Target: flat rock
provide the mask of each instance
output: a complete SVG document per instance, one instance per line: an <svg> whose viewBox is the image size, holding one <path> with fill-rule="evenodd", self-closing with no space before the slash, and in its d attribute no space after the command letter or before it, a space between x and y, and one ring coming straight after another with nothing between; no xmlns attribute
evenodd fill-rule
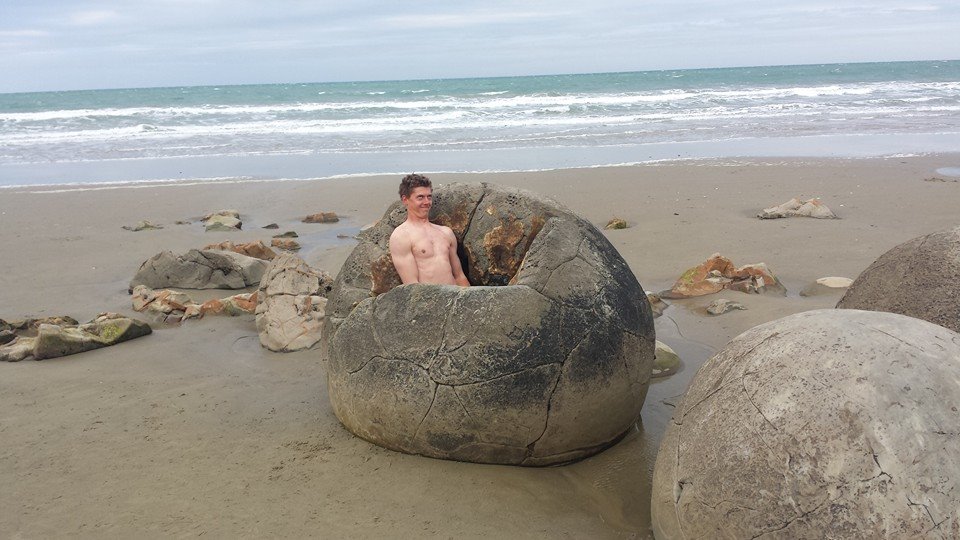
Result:
<svg viewBox="0 0 960 540"><path fill-rule="evenodd" d="M149 221L139 221L135 226L122 226L122 229L134 232L138 232L144 230L148 230L163 229L162 225L153 224Z"/></svg>
<svg viewBox="0 0 960 540"><path fill-rule="evenodd" d="M153 289L159 289L171 287L189 289L239 289L258 284L268 264L266 261L229 251L211 250L191 250L183 255L175 255L169 251L162 252L144 262L131 282L129 287L130 293L138 284Z"/></svg>
<svg viewBox="0 0 960 540"><path fill-rule="evenodd" d="M133 291L132 306L135 311L152 315L155 321L169 323L178 323L189 319L200 318L209 314L216 315L223 314L233 316L255 313L258 300L258 293L245 293L218 299L211 299L201 304L194 301L186 293L170 290L153 290L139 284Z"/></svg>
<svg viewBox="0 0 960 540"><path fill-rule="evenodd" d="M827 294L840 294L854 282L850 278L840 277L823 277L810 284L800 291L800 296L817 296Z"/></svg>
<svg viewBox="0 0 960 540"><path fill-rule="evenodd" d="M280 249L288 251L297 251L301 249L301 245L296 241L291 238L273 238L271 241L271 246Z"/></svg>
<svg viewBox="0 0 960 540"><path fill-rule="evenodd" d="M60 325L41 323L37 329L37 335L33 337L22 336L0 348L0 360L9 361L18 361L31 358L39 360L75 354L113 345L150 334L152 330L146 323L113 313L102 313L88 323L80 325Z"/></svg>
<svg viewBox="0 0 960 540"><path fill-rule="evenodd" d="M882 255L858 276L837 304L837 308L860 309L897 313L925 320L956 331L960 331L960 226L955 228L915 238L893 248Z"/></svg>
<svg viewBox="0 0 960 540"><path fill-rule="evenodd" d="M818 539L826 537L861 538L956 538L960 533L960 421L960 334L928 322L896 314L829 308L801 313L752 328L734 339L700 368L665 431L654 468L651 511L654 536L658 538L765 538Z"/></svg>
<svg viewBox="0 0 960 540"><path fill-rule="evenodd" d="M740 303L721 298L713 301L707 306L706 311L712 315L720 315L733 310L746 310L747 308Z"/></svg>
<svg viewBox="0 0 960 540"><path fill-rule="evenodd" d="M794 198L782 204L763 210L756 216L761 219L771 219L789 217L808 217L820 219L836 219L837 217L832 211L817 198L810 199L806 201Z"/></svg>

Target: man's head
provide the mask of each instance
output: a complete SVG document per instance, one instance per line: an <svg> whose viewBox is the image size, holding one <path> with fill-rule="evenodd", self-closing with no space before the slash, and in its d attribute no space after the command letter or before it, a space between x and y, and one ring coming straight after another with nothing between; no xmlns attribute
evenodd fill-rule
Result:
<svg viewBox="0 0 960 540"><path fill-rule="evenodd" d="M432 205L432 185L430 180L425 176L417 174L411 174L404 177L401 182L399 190L401 201L408 211L408 216L419 218L424 220L428 219L430 209Z"/></svg>
<svg viewBox="0 0 960 540"><path fill-rule="evenodd" d="M416 187L421 187L432 188L432 183L426 176L414 173L406 175L402 178L399 189L399 193L401 200L410 197Z"/></svg>

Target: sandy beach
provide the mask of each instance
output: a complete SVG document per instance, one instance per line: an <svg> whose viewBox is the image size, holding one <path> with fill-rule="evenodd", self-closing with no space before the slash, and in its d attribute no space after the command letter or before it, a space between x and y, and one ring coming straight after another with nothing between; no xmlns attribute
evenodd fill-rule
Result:
<svg viewBox="0 0 960 540"><path fill-rule="evenodd" d="M647 291L667 290L684 271L718 251L738 265L765 262L788 289L786 297L729 292L675 301L656 322L657 338L674 348L685 362L681 372L652 383L639 423L620 443L598 455L570 465L537 469L450 462L390 452L357 438L344 429L330 410L320 349L287 354L273 353L260 347L253 316L203 318L175 326L156 324L152 335L116 346L59 359L0 364L0 536L6 538L99 537L378 537L649 538L649 489L657 448L676 401L702 363L731 338L756 325L794 313L834 306L842 293L803 297L798 292L821 276L855 277L882 253L910 238L959 225L960 182L936 169L960 166L960 153L912 157L848 159L726 159L536 172L431 174L434 184L489 181L549 195L601 228L612 216L626 219L630 228L605 232ZM0 319L69 315L83 322L106 310L143 318L132 310L127 286L142 261L165 249L178 253L222 241L268 240L276 231L261 229L270 222L299 233L303 258L311 265L336 275L361 227L378 219L395 197L399 178L374 176L306 181L144 185L103 188L69 186L0 189L0 292ZM756 212L794 198L819 198L842 219L756 219ZM199 216L229 207L241 211L243 231L206 233ZM710 317L703 307L721 296L742 303L748 309ZM343 217L337 224L303 224L304 215L330 210ZM165 228L132 233L120 228L144 219ZM190 291L198 299L228 296L232 291Z"/></svg>

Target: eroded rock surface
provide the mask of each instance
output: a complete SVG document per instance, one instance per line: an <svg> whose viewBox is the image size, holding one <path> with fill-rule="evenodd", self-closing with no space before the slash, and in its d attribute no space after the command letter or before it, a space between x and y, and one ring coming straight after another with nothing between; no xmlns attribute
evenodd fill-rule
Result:
<svg viewBox="0 0 960 540"><path fill-rule="evenodd" d="M132 292L132 306L135 311L151 315L157 322L178 323L188 319L199 318L209 314L215 315L222 314L233 316L255 313L258 301L257 292L234 295L220 299L212 299L201 304L193 301L186 293L166 289L160 290L153 290L139 284Z"/></svg>
<svg viewBox="0 0 960 540"><path fill-rule="evenodd" d="M222 210L217 212L206 215L201 219L205 227L205 231L234 231L242 229L242 223L238 210Z"/></svg>
<svg viewBox="0 0 960 540"><path fill-rule="evenodd" d="M190 289L239 289L258 284L268 264L266 261L230 251L212 250L191 250L185 254L178 256L169 251L162 252L144 262L131 282L129 287L130 293L138 284L153 289L159 289L171 287Z"/></svg>
<svg viewBox="0 0 960 540"><path fill-rule="evenodd" d="M312 268L296 255L281 252L272 262L266 272L258 290L259 300L256 310L256 324L262 346L276 352L286 352L310 348L321 340L327 297L333 285L333 278L325 272Z"/></svg>
<svg viewBox="0 0 960 540"><path fill-rule="evenodd" d="M786 295L786 290L765 263L748 264L738 268L727 258L716 253L701 264L685 271L670 290L659 293L662 298L679 299L712 294L726 289L749 293L772 293Z"/></svg>
<svg viewBox="0 0 960 540"><path fill-rule="evenodd" d="M276 257L276 252L259 240L245 243L240 243L236 244L229 240L223 242L207 245L202 249L207 250L213 249L216 250L230 251L256 258L269 261Z"/></svg>
<svg viewBox="0 0 960 540"><path fill-rule="evenodd" d="M116 344L149 334L153 331L147 323L112 313L102 313L86 324L77 324L64 325L40 323L33 336L28 327L13 340L0 348L0 361L19 361L27 359L39 360L75 354Z"/></svg>
<svg viewBox="0 0 960 540"><path fill-rule="evenodd" d="M348 429L367 440L399 451L456 460L529 465L561 463L594 454L618 440L637 420L650 380L654 351L653 317L644 292L617 251L594 226L552 201L524 191L483 184L452 185L435 188L431 220L451 227L460 242L461 258L473 287L413 284L400 286L388 257L389 234L405 219L405 210L396 202L378 223L359 235L360 242L343 266L329 299L325 336L329 352L328 387L334 411Z"/></svg>
<svg viewBox="0 0 960 540"><path fill-rule="evenodd" d="M860 274L837 304L838 308L859 309L897 313L925 320L956 331L960 333L960 226L949 230L937 232L910 240L893 248L882 255Z"/></svg>
<svg viewBox="0 0 960 540"><path fill-rule="evenodd" d="M836 219L837 217L820 199L815 198L804 201L794 198L782 204L763 210L756 216L761 219L770 219L790 217L810 217L820 219Z"/></svg>
<svg viewBox="0 0 960 540"><path fill-rule="evenodd" d="M960 384L960 334L926 322L896 314L850 310L817 310L794 315L755 327L735 338L699 369L665 433L655 464L652 501L653 529L657 538L821 538L825 535L848 538L956 538L960 533Z"/></svg>

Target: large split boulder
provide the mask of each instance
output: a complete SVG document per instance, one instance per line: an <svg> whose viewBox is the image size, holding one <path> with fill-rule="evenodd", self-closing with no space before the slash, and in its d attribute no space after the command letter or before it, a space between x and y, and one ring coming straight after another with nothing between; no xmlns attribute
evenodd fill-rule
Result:
<svg viewBox="0 0 960 540"><path fill-rule="evenodd" d="M660 446L653 479L652 516L656 538L822 538L826 536L849 538L957 538L960 534L960 340L960 334L921 320L889 313L829 309L801 313L755 327L737 337L701 367L676 410Z"/></svg>
<svg viewBox="0 0 960 540"><path fill-rule="evenodd" d="M401 285L388 255L389 234L405 219L405 209L396 202L377 224L359 235L359 243L338 274L327 308L328 384L333 410L344 425L357 435L387 448L433 457L478 462L529 465L557 464L585 457L608 447L635 425L646 394L654 356L653 314L643 290L619 253L594 226L553 201L525 191L484 184L455 184L436 188L430 220L451 227L458 239L461 260L473 287L417 284Z"/></svg>
<svg viewBox="0 0 960 540"><path fill-rule="evenodd" d="M256 324L262 346L275 352L288 352L310 348L321 340L327 297L333 285L333 278L328 273L312 268L296 255L284 252L277 256L269 266L260 284L258 292L259 302L256 308Z"/></svg>
<svg viewBox="0 0 960 540"><path fill-rule="evenodd" d="M130 293L140 284L152 289L160 289L170 287L189 289L239 289L258 284L269 262L231 251L193 249L182 255L176 255L169 251L164 251L143 262L129 286Z"/></svg>
<svg viewBox="0 0 960 540"><path fill-rule="evenodd" d="M882 255L860 274L837 304L838 308L858 309L898 313L926 320L960 333L960 226L955 228L915 238L893 248Z"/></svg>

